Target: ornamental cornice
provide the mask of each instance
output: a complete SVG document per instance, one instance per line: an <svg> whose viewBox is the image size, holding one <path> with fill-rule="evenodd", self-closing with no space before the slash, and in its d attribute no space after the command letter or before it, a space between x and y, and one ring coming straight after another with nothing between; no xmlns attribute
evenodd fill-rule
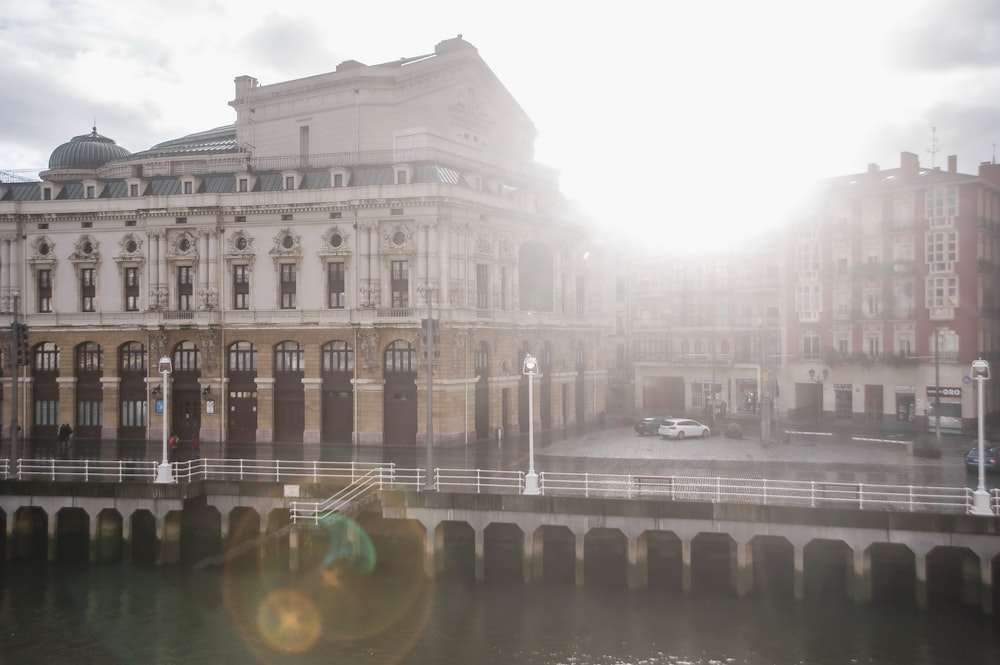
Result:
<svg viewBox="0 0 1000 665"><path fill-rule="evenodd" d="M75 243L73 252L68 256L69 260L75 263L96 263L100 261L99 243L93 237L88 234L84 234L79 237Z"/></svg>

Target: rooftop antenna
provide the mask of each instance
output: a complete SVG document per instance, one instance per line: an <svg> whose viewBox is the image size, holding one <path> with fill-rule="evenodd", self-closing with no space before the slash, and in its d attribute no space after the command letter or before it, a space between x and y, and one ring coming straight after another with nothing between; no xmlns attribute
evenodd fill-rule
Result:
<svg viewBox="0 0 1000 665"><path fill-rule="evenodd" d="M927 151L931 156L931 167L934 168L935 166L936 154L939 150L939 142L936 136L936 126L932 126L931 147Z"/></svg>

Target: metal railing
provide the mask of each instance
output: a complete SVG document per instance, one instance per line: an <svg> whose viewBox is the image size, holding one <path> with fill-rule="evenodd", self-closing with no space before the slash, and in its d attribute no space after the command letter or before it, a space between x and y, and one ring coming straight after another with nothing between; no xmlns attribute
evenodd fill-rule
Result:
<svg viewBox="0 0 1000 665"><path fill-rule="evenodd" d="M578 472L540 472L539 487L542 495L816 507L839 507L848 509L962 514L972 512L974 490L966 487L946 487L701 476L622 475ZM380 463L205 458L172 464L177 483L212 479L269 482L309 482L340 481L350 485L341 494L319 502L296 502L301 518L317 520L329 512L337 512L374 489L395 488L422 491L427 470L419 468L399 468L392 464ZM152 483L156 477L157 461L21 459L15 468L17 480ZM524 492L523 471L439 468L432 470L435 490L517 494ZM990 506L994 515L1000 514L1000 489L990 490ZM0 469L7 478L12 465L8 459L0 459Z"/></svg>

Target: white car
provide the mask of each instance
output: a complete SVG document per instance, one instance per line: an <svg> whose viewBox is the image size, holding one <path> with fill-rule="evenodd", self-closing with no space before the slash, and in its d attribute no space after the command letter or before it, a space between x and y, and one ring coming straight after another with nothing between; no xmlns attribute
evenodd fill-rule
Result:
<svg viewBox="0 0 1000 665"><path fill-rule="evenodd" d="M671 439L683 439L686 437L695 437L708 438L712 432L709 427L696 421L687 419L670 419L661 424L658 430L658 434L664 438Z"/></svg>

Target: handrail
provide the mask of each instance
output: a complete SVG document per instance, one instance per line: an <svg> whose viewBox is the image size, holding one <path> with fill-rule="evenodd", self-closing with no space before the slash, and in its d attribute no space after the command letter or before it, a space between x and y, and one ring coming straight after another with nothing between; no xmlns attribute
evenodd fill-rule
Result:
<svg viewBox="0 0 1000 665"><path fill-rule="evenodd" d="M540 472L539 478L540 493L549 495L818 507L842 507L863 510L883 510L944 513L970 513L973 505L974 491L966 487L931 487L839 482L716 477L712 476L671 476L554 472ZM202 458L173 464L175 481L184 482L213 479L270 482L301 482L348 481L352 486L377 477L380 489L386 486L421 491L428 471L420 468L399 468L381 463ZM21 459L12 467L9 460L0 459L0 471L15 469L18 480L152 483L156 477L156 461ZM435 488L498 493L521 493L524 488L524 472L490 469L438 469L432 470ZM990 490L990 506L994 515L1000 515L1000 488Z"/></svg>
<svg viewBox="0 0 1000 665"><path fill-rule="evenodd" d="M394 472L394 465L374 468L331 497L322 501L292 501L291 506L291 522L296 523L310 522L314 525L318 525L322 521L328 519L333 515L346 512L349 508L357 506L370 496L374 489L381 489L385 481L391 482Z"/></svg>

